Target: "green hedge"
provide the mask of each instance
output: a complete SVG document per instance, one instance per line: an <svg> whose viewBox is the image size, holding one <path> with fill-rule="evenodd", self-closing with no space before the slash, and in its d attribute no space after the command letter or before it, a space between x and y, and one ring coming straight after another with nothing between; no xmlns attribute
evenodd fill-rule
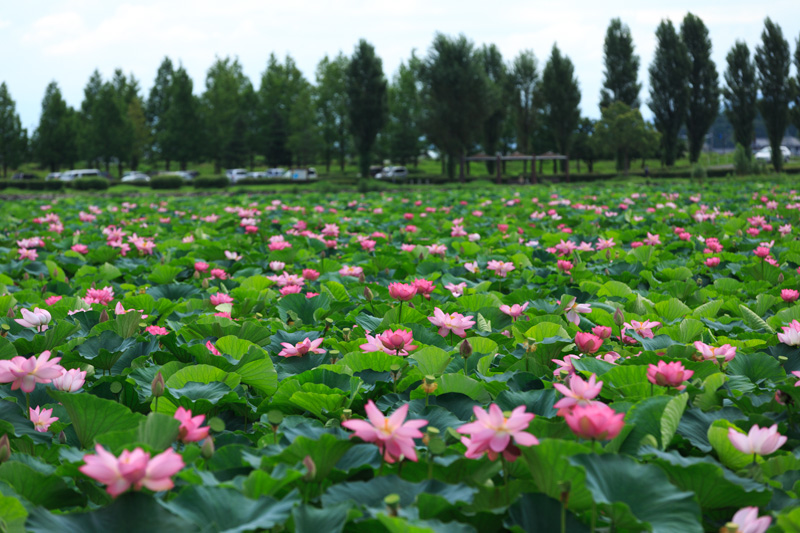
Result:
<svg viewBox="0 0 800 533"><path fill-rule="evenodd" d="M77 190L107 190L109 187L109 182L106 178L98 177L89 177L85 178L82 178L69 182L71 187Z"/></svg>
<svg viewBox="0 0 800 533"><path fill-rule="evenodd" d="M230 183L229 179L223 175L219 177L196 177L192 182L193 187L197 189L206 189L223 188L227 187Z"/></svg>
<svg viewBox="0 0 800 533"><path fill-rule="evenodd" d="M158 176L156 177L152 177L150 181L150 185L151 189L180 189L185 183L183 178L179 176Z"/></svg>
<svg viewBox="0 0 800 533"><path fill-rule="evenodd" d="M42 179L38 179L36 180L0 180L0 190L8 188L15 188L24 190L51 191L58 191L64 189L64 183L56 180L46 181Z"/></svg>

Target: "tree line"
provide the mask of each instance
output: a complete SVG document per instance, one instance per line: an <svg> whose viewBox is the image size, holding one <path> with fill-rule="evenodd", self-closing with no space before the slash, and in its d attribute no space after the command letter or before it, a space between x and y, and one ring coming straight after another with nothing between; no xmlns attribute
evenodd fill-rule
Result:
<svg viewBox="0 0 800 533"><path fill-rule="evenodd" d="M420 154L434 147L442 156L443 171L452 176L465 155L478 152L528 154L555 151L592 166L596 158L616 157L619 169L627 172L632 158L659 157L664 165L672 167L680 151L679 132L685 127L689 159L696 163L708 132L721 108L733 126L735 141L749 151L754 135L753 124L758 110L764 118L776 168L783 166L778 147L791 119L800 129L800 37L796 42L794 58L779 25L767 18L753 56L745 43L738 40L728 54L723 86L712 58L709 31L700 18L688 12L678 29L667 19L656 29L657 47L649 71L650 89L647 103L654 121L644 122L640 110L639 61L629 27L617 18L610 20L604 43L604 74L599 121L580 116L581 92L572 61L554 44L542 69L532 50L524 50L507 62L494 44L477 47L468 37L437 34L424 58L413 52L389 81L372 45L361 39L351 55L325 56L317 66L313 82L305 77L288 54L282 61L272 53L256 89L236 58L217 58L207 72L203 91L195 95L194 82L183 67L167 57L159 66L152 89L145 96L137 79L119 69L106 81L97 70L89 78L79 110L67 105L55 80L46 87L39 124L31 136L22 126L5 83L0 84L0 162L4 172L30 159L54 171L85 161L87 165L136 169L141 162L185 169L192 162L213 161L216 169L252 166L260 155L268 166L301 166L322 162L328 171L337 164L343 172L346 160L356 155L362 176L372 163L390 159L402 165L415 162ZM793 60L799 72L793 78L788 74Z"/></svg>

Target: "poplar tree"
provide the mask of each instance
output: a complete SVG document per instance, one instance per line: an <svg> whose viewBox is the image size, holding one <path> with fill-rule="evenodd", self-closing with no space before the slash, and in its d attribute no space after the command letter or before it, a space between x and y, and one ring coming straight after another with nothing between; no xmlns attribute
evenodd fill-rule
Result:
<svg viewBox="0 0 800 533"><path fill-rule="evenodd" d="M685 121L689 98L688 78L691 65L686 46L679 37L671 21L667 20L661 22L656 31L657 45L653 62L649 67L650 83L650 101L648 105L653 113L656 129L661 133L662 149L662 162L668 166L673 166L677 156L679 130Z"/></svg>
<svg viewBox="0 0 800 533"><path fill-rule="evenodd" d="M725 113L732 127L735 142L743 146L749 158L751 154L751 146L754 139L754 122L757 112L757 90L755 65L751 59L748 46L743 41L737 41L726 56L727 68L724 75L725 85L722 90Z"/></svg>
<svg viewBox="0 0 800 533"><path fill-rule="evenodd" d="M622 102L632 108L638 108L640 104L639 96L641 85L638 81L638 72L640 64L640 58L634 52L633 40L629 27L623 24L619 18L613 18L609 24L604 43L604 59L605 67L603 87L601 93L600 108L604 108L617 101Z"/></svg>
<svg viewBox="0 0 800 533"><path fill-rule="evenodd" d="M755 61L758 73L758 87L761 93L761 97L758 102L758 107L764 120L771 149L772 162L775 169L779 172L783 166L783 156L780 150L781 143L788 124L790 95L789 87L790 50L788 41L784 38L780 26L767 19L761 36L762 44L756 47Z"/></svg>

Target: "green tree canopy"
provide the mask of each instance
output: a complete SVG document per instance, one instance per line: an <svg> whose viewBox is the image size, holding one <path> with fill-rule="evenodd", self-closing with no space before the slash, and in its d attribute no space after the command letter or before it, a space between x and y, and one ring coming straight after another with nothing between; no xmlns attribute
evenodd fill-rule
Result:
<svg viewBox="0 0 800 533"><path fill-rule="evenodd" d="M690 68L688 80L690 98L687 109L686 121L689 149L689 158L692 163L697 162L707 133L718 114L720 94L718 76L715 64L711 58L712 46L708 30L700 18L688 12L681 26L681 37L686 47L690 61Z"/></svg>
<svg viewBox="0 0 800 533"><path fill-rule="evenodd" d="M48 84L42 102L40 119L36 134L35 155L40 164L54 172L59 170L63 165L74 163L78 156L77 134L74 113L67 105L56 82L52 81Z"/></svg>
<svg viewBox="0 0 800 533"><path fill-rule="evenodd" d="M16 111L16 105L9 92L6 83L2 82L0 86L0 163L5 179L8 168L16 168L21 163L27 147L27 134L21 125L20 117Z"/></svg>
<svg viewBox="0 0 800 533"><path fill-rule="evenodd" d="M186 170L188 162L199 157L202 144L201 134L202 128L199 110L200 103L198 99L193 93L193 81L182 66L174 73L168 96L169 96L163 122L164 131L163 140L165 146L174 159L179 163L182 170Z"/></svg>
<svg viewBox="0 0 800 533"><path fill-rule="evenodd" d="M788 124L790 95L788 81L791 60L789 42L783 37L781 27L767 18L764 24L764 29L761 36L762 43L756 47L755 61L758 73L758 86L762 96L757 103L764 121L772 152L772 161L776 170L780 171L783 166L783 157L780 150L780 146Z"/></svg>
<svg viewBox="0 0 800 533"><path fill-rule="evenodd" d="M595 125L593 137L597 147L607 154L622 154L623 162L623 171L627 175L630 165L630 155L635 152L641 152L645 149L648 132L645 123L639 110L631 108L618 100L602 110L602 117Z"/></svg>
<svg viewBox="0 0 800 533"><path fill-rule="evenodd" d="M539 96L539 76L536 59L532 50L523 50L514 58L510 75L510 81L512 93L512 103L516 118L516 138L518 150L522 153L529 154L534 150L532 143L536 126L537 108Z"/></svg>
<svg viewBox="0 0 800 533"><path fill-rule="evenodd" d="M422 131L421 122L421 99L418 87L418 81L414 70L402 62L388 90L388 97L389 117L386 129L389 140L389 152L392 159L404 165L409 161L415 161L420 152Z"/></svg>
<svg viewBox="0 0 800 533"><path fill-rule="evenodd" d="M327 55L318 64L316 72L316 87L315 100L321 132L322 152L327 171L330 170L331 161L335 152L339 157L340 170L344 171L348 140L348 128L347 121L348 111L345 73L349 62L346 56L340 52L335 58L329 59Z"/></svg>
<svg viewBox="0 0 800 533"><path fill-rule="evenodd" d="M150 129L150 138L152 142L150 151L153 160L164 159L168 170L170 162L174 157L170 151L169 146L165 146L166 127L164 120L169 108L170 98L170 89L174 73L173 63L166 56L158 68L154 84L150 91L145 108L145 116L147 124Z"/></svg>
<svg viewBox="0 0 800 533"><path fill-rule="evenodd" d="M381 59L375 55L374 47L362 38L357 46L346 70L346 86L349 116L349 126L359 158L359 167L362 178L368 178L372 151L378 134L385 124L388 112L387 83L383 73Z"/></svg>
<svg viewBox="0 0 800 533"><path fill-rule="evenodd" d="M724 75L726 85L722 90L724 101L725 114L732 126L734 139L739 144L743 146L748 157L751 153L751 145L754 139L754 122L757 112L757 102L758 88L756 82L756 75L755 66L750 57L748 46L743 41L737 41L726 56L727 68Z"/></svg>
<svg viewBox="0 0 800 533"><path fill-rule="evenodd" d="M581 95L577 79L574 75L574 66L568 57L562 55L558 47L554 45L549 59L544 69L542 79L542 98L544 106L545 120L554 140L556 149L562 154L569 155L574 132L577 128L580 117L579 107Z"/></svg>
<svg viewBox="0 0 800 533"><path fill-rule="evenodd" d="M634 52L633 40L629 27L623 24L619 18L613 18L609 24L604 43L604 61L605 67L603 87L601 91L600 109L610 105L616 101L620 101L631 107L636 108L640 107L639 94L642 86L638 81L638 72L640 64L640 58Z"/></svg>
<svg viewBox="0 0 800 533"><path fill-rule="evenodd" d="M661 133L662 145L662 160L668 166L672 166L677 158L678 144L678 133L685 120L689 99L688 77L691 65L686 46L679 37L671 21L667 20L661 22L656 31L657 43L654 60L649 69L650 81L650 101L648 105L653 113L656 129Z"/></svg>

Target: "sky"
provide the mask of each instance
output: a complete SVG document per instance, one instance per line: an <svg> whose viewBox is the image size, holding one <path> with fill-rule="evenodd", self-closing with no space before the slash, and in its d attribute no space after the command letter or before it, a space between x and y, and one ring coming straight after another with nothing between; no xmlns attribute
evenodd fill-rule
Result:
<svg viewBox="0 0 800 533"><path fill-rule="evenodd" d="M780 25L793 55L800 32L800 0L745 1L741 0L678 0L655 2L643 0L561 0L553 3L536 0L334 0L195 0L191 1L149 0L122 3L112 0L38 0L34 2L1 1L0 6L0 82L5 80L24 126L31 132L38 124L42 100L47 83L56 80L68 105L79 107L87 81L95 68L108 80L117 67L139 79L145 97L152 86L158 66L166 55L184 66L193 79L195 94L203 92L206 72L217 57L238 57L243 69L257 89L271 51L281 58L290 53L305 76L313 81L316 64L326 55L351 54L360 37L374 45L388 79L414 50L424 58L436 32L454 36L463 33L478 46L495 43L508 63L523 49L533 49L542 70L554 43L573 61L582 93L581 109L584 116L599 117L598 102L603 79L603 42L609 21L616 16L630 27L637 55L642 59L638 78L644 86L640 98L646 103L649 89L647 67L651 63L656 44L654 31L662 19L671 19L677 28L688 10L701 18L709 29L713 47L713 57L722 80L726 55L737 39L745 41L753 52L758 42L767 16ZM642 108L645 119L651 115L645 104Z"/></svg>

